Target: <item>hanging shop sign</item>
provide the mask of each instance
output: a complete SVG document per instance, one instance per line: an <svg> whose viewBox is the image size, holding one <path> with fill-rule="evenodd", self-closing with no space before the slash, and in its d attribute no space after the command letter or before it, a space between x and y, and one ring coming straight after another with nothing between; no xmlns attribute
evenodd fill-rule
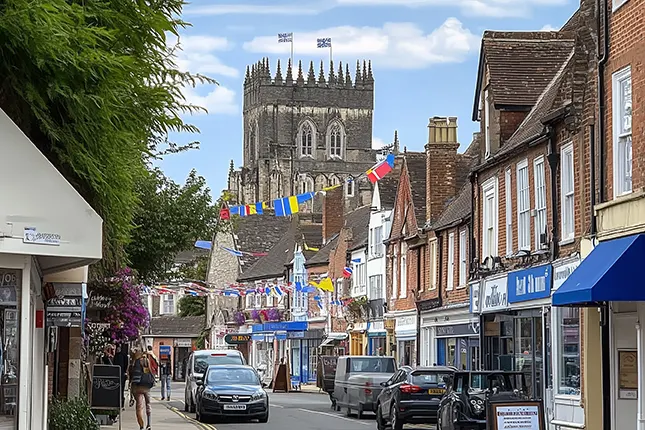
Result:
<svg viewBox="0 0 645 430"><path fill-rule="evenodd" d="M514 303L523 302L532 300L549 298L551 293L552 275L552 267L549 263L541 266L533 267L527 269L510 272L508 275L508 303Z"/></svg>
<svg viewBox="0 0 645 430"><path fill-rule="evenodd" d="M247 334L227 334L225 337L225 341L227 344L234 345L244 344L248 343L251 339L251 335Z"/></svg>
<svg viewBox="0 0 645 430"><path fill-rule="evenodd" d="M169 345L160 345L159 348L159 358L162 360L169 360L171 356L171 346Z"/></svg>
<svg viewBox="0 0 645 430"><path fill-rule="evenodd" d="M469 307L469 312L472 314L479 314L481 310L481 302L480 297L481 289L481 285L480 281L469 283L469 300L470 298Z"/></svg>
<svg viewBox="0 0 645 430"><path fill-rule="evenodd" d="M473 322L471 323L454 325L438 326L435 327L435 334L437 338L444 337L462 337L477 336L479 333L479 322Z"/></svg>
<svg viewBox="0 0 645 430"><path fill-rule="evenodd" d="M426 312L441 307L441 303L440 299L436 298L433 299L425 300L417 303L417 305L419 312Z"/></svg>
<svg viewBox="0 0 645 430"><path fill-rule="evenodd" d="M46 300L46 321L49 326L68 327L81 327L83 308L83 284L46 283L43 289L43 295Z"/></svg>
<svg viewBox="0 0 645 430"><path fill-rule="evenodd" d="M508 307L507 275L506 274L502 277L494 279L488 279L484 281L484 292L481 304L481 313L488 313L507 309Z"/></svg>
<svg viewBox="0 0 645 430"><path fill-rule="evenodd" d="M554 262L553 275L553 291L557 290L567 279L580 264L580 259L576 257L576 259L568 263L556 266Z"/></svg>

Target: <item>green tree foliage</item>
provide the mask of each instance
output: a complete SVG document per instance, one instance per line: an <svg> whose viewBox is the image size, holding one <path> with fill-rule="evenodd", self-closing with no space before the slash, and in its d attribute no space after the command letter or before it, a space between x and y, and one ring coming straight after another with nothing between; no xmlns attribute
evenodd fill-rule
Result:
<svg viewBox="0 0 645 430"><path fill-rule="evenodd" d="M178 270L176 278L195 281L195 280L202 281L206 281L208 266L209 254L197 256L193 261L182 264Z"/></svg>
<svg viewBox="0 0 645 430"><path fill-rule="evenodd" d="M218 208L213 205L211 195L204 178L191 171L184 185L180 185L168 178L158 169L154 169L137 184L138 198L141 202L136 211L134 220L136 227L132 232L132 240L125 248L130 259L131 267L137 271L140 280L148 285L167 280L174 265L175 258L180 252L193 250L195 240L211 240L218 220Z"/></svg>
<svg viewBox="0 0 645 430"><path fill-rule="evenodd" d="M200 82L215 82L203 76L180 72L174 62L174 47L167 46L166 34L177 34L187 24L177 18L182 11L183 0L157 0L146 2L105 0L0 0L0 106L18 125L104 219L104 260L110 271L124 263L123 247L129 241L134 213L138 203L135 185L148 176L146 166L152 158L185 149L168 140L169 132L198 132L195 127L183 121L179 115L200 109L186 102L181 93L182 87Z"/></svg>
<svg viewBox="0 0 645 430"><path fill-rule="evenodd" d="M194 296L186 295L181 298L178 303L179 307L179 317L194 316L202 316L205 314L206 302L206 297L202 296Z"/></svg>

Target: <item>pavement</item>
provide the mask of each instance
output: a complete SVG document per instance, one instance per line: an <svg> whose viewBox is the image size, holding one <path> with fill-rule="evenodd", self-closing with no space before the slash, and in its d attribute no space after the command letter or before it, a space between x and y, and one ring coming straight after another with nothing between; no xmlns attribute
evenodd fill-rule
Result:
<svg viewBox="0 0 645 430"><path fill-rule="evenodd" d="M332 410L328 395L312 385L303 385L301 391L285 393L273 393L269 389L270 409L270 418L268 424L260 424L256 421L250 422L238 422L230 421L214 424L197 423L194 414L184 412L184 383L174 382L172 388L173 394L170 401L162 401L159 386L152 389L152 430L166 430L189 429L215 430L326 430L333 428L344 430L357 430L376 429L376 424L373 415L368 415L360 421L355 416L347 417L344 412L337 412ZM126 407L122 415L122 430L137 430L138 426L133 408ZM404 429L436 429L432 425L408 425ZM103 426L102 429L118 430L118 423L111 426Z"/></svg>

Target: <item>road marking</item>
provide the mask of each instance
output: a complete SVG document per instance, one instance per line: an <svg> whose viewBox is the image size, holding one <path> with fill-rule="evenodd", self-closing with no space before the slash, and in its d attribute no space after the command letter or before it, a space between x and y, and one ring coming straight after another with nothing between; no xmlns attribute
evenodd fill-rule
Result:
<svg viewBox="0 0 645 430"><path fill-rule="evenodd" d="M175 407L169 406L168 408L172 411L186 420L194 424L201 429L206 430L218 430L213 426L209 424L203 423L202 423L188 416Z"/></svg>
<svg viewBox="0 0 645 430"><path fill-rule="evenodd" d="M286 407L282 405L270 404L270 407L280 408L284 408Z"/></svg>
<svg viewBox="0 0 645 430"><path fill-rule="evenodd" d="M330 413L299 408L299 410L304 412L317 414L331 417L344 420L363 425L368 426L370 426L370 423L368 423L360 421Z"/></svg>

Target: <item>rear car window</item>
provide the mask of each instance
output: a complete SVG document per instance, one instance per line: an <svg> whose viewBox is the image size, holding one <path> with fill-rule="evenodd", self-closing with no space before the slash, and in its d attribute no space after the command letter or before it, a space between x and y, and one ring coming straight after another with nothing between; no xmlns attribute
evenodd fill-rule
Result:
<svg viewBox="0 0 645 430"><path fill-rule="evenodd" d="M239 364L244 364L240 355L234 354L235 355L218 354L214 355L196 355L194 362L194 373L203 373L207 370L210 365Z"/></svg>
<svg viewBox="0 0 645 430"><path fill-rule="evenodd" d="M435 385L445 387L448 379L452 376L448 373L443 373L427 371L421 372L415 372L410 375L410 382L415 385Z"/></svg>
<svg viewBox="0 0 645 430"><path fill-rule="evenodd" d="M351 358L350 372L393 373L395 372L394 360L386 358L372 357L367 357L363 358Z"/></svg>

